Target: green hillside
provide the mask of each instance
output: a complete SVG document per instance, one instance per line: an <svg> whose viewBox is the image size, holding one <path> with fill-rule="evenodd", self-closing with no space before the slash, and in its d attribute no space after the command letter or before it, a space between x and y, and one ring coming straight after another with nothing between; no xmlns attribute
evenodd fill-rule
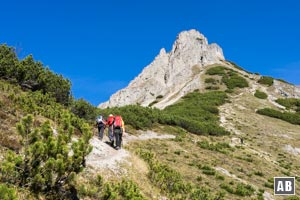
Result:
<svg viewBox="0 0 300 200"><path fill-rule="evenodd" d="M300 146L299 121L299 98L284 98L275 92L274 79L247 72L237 65L230 63L222 65L204 67L205 73L201 74L203 87L182 97L178 102L161 110L155 108L132 105L103 109L96 108L83 99L75 100L70 91L72 82L53 72L29 56L22 60L18 59L12 47L0 44L0 199L138 199L264 199L264 196L273 196L273 176L295 176L298 181L300 168L297 150ZM107 117L110 113L123 115L126 126L126 143L123 148L129 155L123 163L116 167L117 173L104 169L98 172L86 165L86 157L92 152L92 146L89 142L95 138L97 130L94 126L94 117L100 113ZM138 136L149 133L148 130L162 136L173 135L174 139L161 139L129 140L130 136ZM296 195L292 198L278 197L278 199L300 199ZM114 155L118 156L118 151L112 150ZM270 100L269 96L275 97L275 101ZM298 189L295 194L300 195Z"/></svg>

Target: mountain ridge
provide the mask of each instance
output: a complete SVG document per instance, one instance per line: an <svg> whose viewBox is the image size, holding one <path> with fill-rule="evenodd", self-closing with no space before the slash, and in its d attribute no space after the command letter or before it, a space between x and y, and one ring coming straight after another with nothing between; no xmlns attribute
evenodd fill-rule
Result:
<svg viewBox="0 0 300 200"><path fill-rule="evenodd" d="M167 105L164 101L171 105L161 109L154 109L148 106L130 105L104 109L97 109L88 105L82 100L72 102L70 106L57 104L52 97L39 91L23 90L15 83L11 83L4 78L0 80L0 139L0 192L3 187L14 188L19 199L36 199L34 195L50 199L46 192L38 194L30 188L22 188L12 185L10 181L18 181L18 177L6 180L7 175L18 173L18 168L10 168L15 173L3 173L10 150L19 155L26 147L17 133L19 129L15 124L27 114L32 114L36 119L33 125L37 127L29 136L38 136L32 140L47 146L47 142L40 141L40 133L55 138L60 135L65 136L74 131L72 142L80 142L81 130L90 134L85 143L94 147L93 151L88 155L76 180L72 184L71 193L81 199L107 199L109 195L114 195L115 199L194 199L284 199L273 195L273 177L294 176L299 180L300 137L299 133L300 117L300 92L298 88L281 80L248 72L231 62L221 59L220 63L207 65L192 65L185 73L169 74L166 81L161 77L162 84L172 86L175 80L182 78L182 85L176 84L177 88L165 95L158 93L150 96L157 100L153 105ZM124 148L117 151L106 143L107 137L102 141L98 140L94 117L100 113L107 117L110 113L122 116L126 124L126 133L124 133ZM162 48L157 60L169 58L168 53ZM188 57L189 45L179 44L185 49ZM65 144L67 148L75 148L77 145ZM50 122L47 126L39 127L46 121ZM64 155L72 157L75 151ZM61 131L65 129L69 129L64 135ZM189 73L188 79L182 77ZM152 77L143 76L142 80ZM144 86L150 87L145 80ZM197 86L194 92L193 83ZM185 92L189 93L180 98ZM295 193L299 195L298 188ZM41 182L41 186L47 186Z"/></svg>
<svg viewBox="0 0 300 200"><path fill-rule="evenodd" d="M150 106L162 109L169 105L173 104L186 94L195 90L203 90L205 85L201 79L201 77L206 68L212 65L221 65L238 71L248 77L251 72L247 72L233 63L226 61L221 47L214 43L208 45L208 41L206 37L195 29L190 29L192 30L180 32L169 53L163 47L152 62L143 69L141 73L130 82L128 86L118 91L111 96L109 100L98 105L98 107L103 109L109 107L118 107L126 105L135 104L146 106ZM285 84L281 81L275 80L274 84L275 92L280 94L284 97L291 97L300 98L300 87L294 86L294 84L291 88L289 84Z"/></svg>
<svg viewBox="0 0 300 200"><path fill-rule="evenodd" d="M129 84L126 88L121 89L111 96L109 101L103 103L97 106L101 108L117 106L122 106L130 104L139 104L143 106L148 106L151 102L155 101L158 96L161 96L166 99L171 97L174 93L179 92L178 87L182 90L176 99L178 99L187 93L199 88L199 81L193 77L194 74L199 72L203 66L219 63L221 64L225 60L222 49L216 44L208 44L207 38L203 34L193 29L191 30L181 32L174 43L171 51L167 53L163 47L159 53L151 63L143 69L141 73L133 80ZM161 108L165 107L167 104L161 105L157 104L156 107ZM188 85L187 82L191 82Z"/></svg>

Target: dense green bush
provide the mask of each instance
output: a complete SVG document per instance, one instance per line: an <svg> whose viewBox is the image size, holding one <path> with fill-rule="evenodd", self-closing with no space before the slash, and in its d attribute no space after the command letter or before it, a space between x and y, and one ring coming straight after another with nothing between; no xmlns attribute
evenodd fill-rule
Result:
<svg viewBox="0 0 300 200"><path fill-rule="evenodd" d="M123 179L122 182L116 184L114 183L109 183L105 184L100 199L106 200L107 199L116 199L133 200L131 199L138 200L145 200L146 198L142 195L140 190L135 183L130 180L127 180Z"/></svg>
<svg viewBox="0 0 300 200"><path fill-rule="evenodd" d="M261 91L257 90L256 91L254 95L256 97L262 99L267 99L268 95L265 93Z"/></svg>
<svg viewBox="0 0 300 200"><path fill-rule="evenodd" d="M79 117L89 121L94 120L97 114L97 109L92 105L88 102L81 98L77 100L73 100L72 103L70 107L72 113L73 113Z"/></svg>
<svg viewBox="0 0 300 200"><path fill-rule="evenodd" d="M258 83L270 86L272 86L274 81L274 78L267 76L262 76L258 81Z"/></svg>
<svg viewBox="0 0 300 200"><path fill-rule="evenodd" d="M193 92L195 93L190 93L183 97L181 101L165 108L163 111L163 115L160 115L160 118L159 122L164 124L175 125L179 126L193 133L198 134L220 135L229 134L226 130L219 126L219 119L218 114L219 112L217 107L225 103L227 97L225 93L218 91L202 93Z"/></svg>
<svg viewBox="0 0 300 200"><path fill-rule="evenodd" d="M206 74L211 75L218 75L222 77L222 82L226 85L228 89L241 88L247 87L249 86L247 80L244 78L240 76L239 76L237 72L231 69L222 66L218 66L208 69L206 72Z"/></svg>
<svg viewBox="0 0 300 200"><path fill-rule="evenodd" d="M206 74L211 75L220 75L222 76L226 74L226 71L224 70L228 70L228 68L221 66L217 66L212 68L211 68L206 71Z"/></svg>
<svg viewBox="0 0 300 200"><path fill-rule="evenodd" d="M146 199L142 194L139 188L138 187L132 180L128 179L123 179L120 181L113 180L115 181L104 182L102 176L98 175L95 177L93 177L88 180L86 180L83 182L79 182L77 187L78 189L78 196L83 199L87 199L84 197L88 197L88 199L97 199L101 200L114 199L120 199L129 200L133 199L138 200L142 200Z"/></svg>
<svg viewBox="0 0 300 200"><path fill-rule="evenodd" d="M16 193L16 191L12 188L11 188L4 184L0 184L0 199L3 200L17 200Z"/></svg>
<svg viewBox="0 0 300 200"><path fill-rule="evenodd" d="M222 81L224 82L228 89L241 88L247 87L249 86L248 83L245 78L244 78L240 76L236 73L232 73L227 76L223 76Z"/></svg>
<svg viewBox="0 0 300 200"><path fill-rule="evenodd" d="M229 151L233 151L233 148L227 143L218 143L220 142L213 144L215 143L210 143L206 140L202 140L204 141L199 141L198 140L197 145L200 147L204 149L206 149L211 151L215 151L225 154L229 153L227 152Z"/></svg>
<svg viewBox="0 0 300 200"><path fill-rule="evenodd" d="M202 93L195 92L188 94L182 98L179 102L167 107L163 110L159 110L155 108L144 107L136 105L130 105L121 107L108 108L100 111L107 117L110 113L117 115L122 115L126 124L130 124L132 126L137 129L143 129L152 127L154 123L157 123L182 127L192 133L198 134L221 135L229 134L225 129L219 126L218 108L217 107L225 103L227 97L225 93L216 91L214 92L209 92L201 94Z"/></svg>
<svg viewBox="0 0 300 200"><path fill-rule="evenodd" d="M42 193L53 199L70 196L72 188L74 188L73 181L76 174L82 171L85 166L85 156L90 153L91 147L89 144L89 140L92 136L89 125L85 124L82 127L82 136L76 141L71 142L71 137L74 132L74 128L71 124L71 115L66 112L62 114L59 128L57 130L57 135L54 134L49 121L42 123L40 127L35 127L34 119L32 115L29 115L23 118L17 125L17 130L22 139L23 148L18 155L14 152L8 152L4 161L0 166L0 174L1 182L9 183L30 189L33 193L37 194Z"/></svg>
<svg viewBox="0 0 300 200"><path fill-rule="evenodd" d="M280 98L282 99L277 99L276 102L287 108L285 109L292 109L298 112L300 111L300 99L294 98L284 98L286 99Z"/></svg>
<svg viewBox="0 0 300 200"><path fill-rule="evenodd" d="M220 186L221 188L225 190L229 193L234 194L240 196L250 196L254 194L255 190L251 185L246 185L242 183L238 183L236 187L237 188L233 188L233 187L228 185L224 183L223 182Z"/></svg>
<svg viewBox="0 0 300 200"><path fill-rule="evenodd" d="M206 165L201 168L202 169L202 173L208 175L215 175L216 174L216 170L212 168L209 166Z"/></svg>
<svg viewBox="0 0 300 200"><path fill-rule="evenodd" d="M246 185L242 183L239 183L237 186L234 194L241 196L252 196L250 195L254 194L255 189L250 185Z"/></svg>
<svg viewBox="0 0 300 200"><path fill-rule="evenodd" d="M0 45L0 79L4 79L16 84L22 86L22 88L27 89L34 91L39 90L43 92L43 94L49 93L53 97L57 100L56 101L64 105L69 105L70 101L71 93L71 84L69 80L59 75L52 72L47 68L43 66L41 62L34 61L34 60L31 54L22 60L19 60L13 48L6 45Z"/></svg>
<svg viewBox="0 0 300 200"><path fill-rule="evenodd" d="M145 107L144 107L137 105L128 105L126 106L120 107L116 107L104 109L100 111L98 111L106 117L110 114L118 115L122 115L123 120L124 119L125 123L130 125L137 129L144 129L152 127L153 124L158 122L159 118L159 114L160 116L163 112L155 108Z"/></svg>
<svg viewBox="0 0 300 200"><path fill-rule="evenodd" d="M271 117L280 119L288 122L292 124L300 125L300 113L298 113L282 112L269 108L265 108L263 109L257 110L257 113L263 115L265 115Z"/></svg>
<svg viewBox="0 0 300 200"><path fill-rule="evenodd" d="M273 189L274 187L274 178L270 178L267 180L268 181L264 183L264 185L265 187Z"/></svg>

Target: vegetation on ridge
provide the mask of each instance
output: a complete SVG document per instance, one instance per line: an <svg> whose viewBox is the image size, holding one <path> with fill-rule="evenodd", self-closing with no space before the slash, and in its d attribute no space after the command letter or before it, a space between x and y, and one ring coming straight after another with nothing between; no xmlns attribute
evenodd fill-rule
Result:
<svg viewBox="0 0 300 200"><path fill-rule="evenodd" d="M242 77L235 71L231 69L221 66L217 66L207 70L206 73L208 75L217 75L222 77L222 82L226 85L229 90L231 90L235 88L241 88L248 87L249 85L246 79Z"/></svg>
<svg viewBox="0 0 300 200"><path fill-rule="evenodd" d="M17 130L21 138L22 147L17 155L14 151L9 151L4 160L0 166L0 178L1 182L7 183L30 189L35 194L42 193L53 199L62 197L66 198L71 196L74 187L73 182L76 174L82 171L82 170L85 165L85 156L90 153L92 147L88 144L92 134L88 125L82 126L83 136L76 141L72 142L71 141L75 128L71 125L71 116L67 113L63 113L60 126L57 131L57 135L54 135L49 121L45 122L38 127L34 126L34 119L32 115L29 115L23 118L20 123L17 124Z"/></svg>
<svg viewBox="0 0 300 200"><path fill-rule="evenodd" d="M276 102L283 106L285 106L287 110L291 109L297 112L300 112L300 99L294 98L284 98L286 99L281 98L279 99L277 99Z"/></svg>
<svg viewBox="0 0 300 200"><path fill-rule="evenodd" d="M225 135L229 134L225 129L219 126L218 107L219 106L225 103L227 97L225 92L215 91L214 92L200 93L196 92L190 93L183 97L181 101L167 107L163 110L155 109L157 108L144 107L136 105L130 105L121 107L117 107L104 109L100 112L107 116L111 113L117 114L123 116L126 123L132 126L137 129L143 129L150 128L156 123L167 125L172 125L181 127L192 133L203 135Z"/></svg>
<svg viewBox="0 0 300 200"><path fill-rule="evenodd" d="M271 117L280 119L288 122L292 124L299 125L300 125L300 113L283 112L279 111L269 108L263 108L265 109L261 109L257 110L257 113L263 115L265 115Z"/></svg>
<svg viewBox="0 0 300 200"><path fill-rule="evenodd" d="M272 86L274 81L274 78L267 76L262 76L258 81L258 83L263 84L268 86Z"/></svg>
<svg viewBox="0 0 300 200"><path fill-rule="evenodd" d="M49 68L44 67L42 63L34 61L32 54L21 60L18 59L14 49L15 48L9 47L6 45L0 45L0 78L19 85L26 89L34 91L40 90L44 94L48 93L52 97L54 97L56 101L64 105L68 105L70 103L71 91L71 84L69 80L60 75L58 75L50 71Z"/></svg>
<svg viewBox="0 0 300 200"><path fill-rule="evenodd" d="M279 144L291 144L292 148L299 146L297 142L298 135L283 131L287 130L297 134L297 126L283 123L288 129L278 129L279 125L273 123L274 120L265 120L262 126L262 116L258 116L254 111L263 104L268 106L270 102L257 99L246 89L235 98L223 92L217 91L204 93L194 92L187 95L174 104L162 110L134 105L101 110L96 108L83 99L75 100L69 95L68 102L59 102L53 93L31 87L31 82L19 83L17 79L0 76L0 89L0 199L49 199L68 198L72 195L85 199L151 199L167 197L171 199L261 199L265 191L271 193L273 189L273 176L295 175L300 168L297 162L297 157L291 154L286 155L288 149L278 148ZM151 129L158 133L167 133L175 135L176 139L161 140L131 141L130 145L126 145L126 150L137 153L140 157L134 156L129 158L130 166L123 162L121 173L115 176L90 173L90 169L80 173L84 166L84 157L90 150L87 140L93 129L87 122L94 123L94 117L100 113L106 116L110 114L121 114L129 127L128 132L134 129ZM234 77L233 73L243 78L237 71L220 67L215 69L215 75L205 75L205 83L219 86L223 90L232 86L239 87L235 82L230 84L225 82L223 76ZM277 103L285 106L290 112L283 112L271 110L269 115L284 119L294 120L299 113L299 104L298 99L278 99ZM225 119L223 125L233 131L238 130L242 135L226 135L230 133L220 126L219 111L218 106L229 103L223 106L222 115ZM31 127L29 133L24 137L25 127ZM159 94L155 100L164 98ZM279 137L269 137L270 133ZM0 63L0 70L5 69ZM234 90L236 95L241 90ZM287 137L280 137L283 132ZM2 61L9 57L4 58L0 56ZM74 136L70 142L70 135Z"/></svg>
<svg viewBox="0 0 300 200"><path fill-rule="evenodd" d="M279 99L277 99L276 102L283 106L285 106L287 110L292 110L290 111L280 111L269 108L266 108L257 110L257 113L260 114L275 118L277 118L296 125L300 125L300 99L292 98L284 98L286 99L281 98Z"/></svg>
<svg viewBox="0 0 300 200"><path fill-rule="evenodd" d="M256 90L255 94L253 95L256 97L260 99L267 99L268 95L265 93L259 90Z"/></svg>

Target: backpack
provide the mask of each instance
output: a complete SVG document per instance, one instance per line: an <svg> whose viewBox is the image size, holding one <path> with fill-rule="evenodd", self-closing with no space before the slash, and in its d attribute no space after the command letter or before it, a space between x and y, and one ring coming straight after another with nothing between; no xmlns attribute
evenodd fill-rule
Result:
<svg viewBox="0 0 300 200"><path fill-rule="evenodd" d="M115 116L114 123L113 122L114 128L121 128L122 126L122 117L120 116Z"/></svg>
<svg viewBox="0 0 300 200"><path fill-rule="evenodd" d="M100 116L97 116L96 120L97 124L104 124L104 120L102 115L98 115Z"/></svg>
<svg viewBox="0 0 300 200"><path fill-rule="evenodd" d="M109 126L113 125L114 119L114 117L113 116L109 116L107 122L107 123Z"/></svg>

